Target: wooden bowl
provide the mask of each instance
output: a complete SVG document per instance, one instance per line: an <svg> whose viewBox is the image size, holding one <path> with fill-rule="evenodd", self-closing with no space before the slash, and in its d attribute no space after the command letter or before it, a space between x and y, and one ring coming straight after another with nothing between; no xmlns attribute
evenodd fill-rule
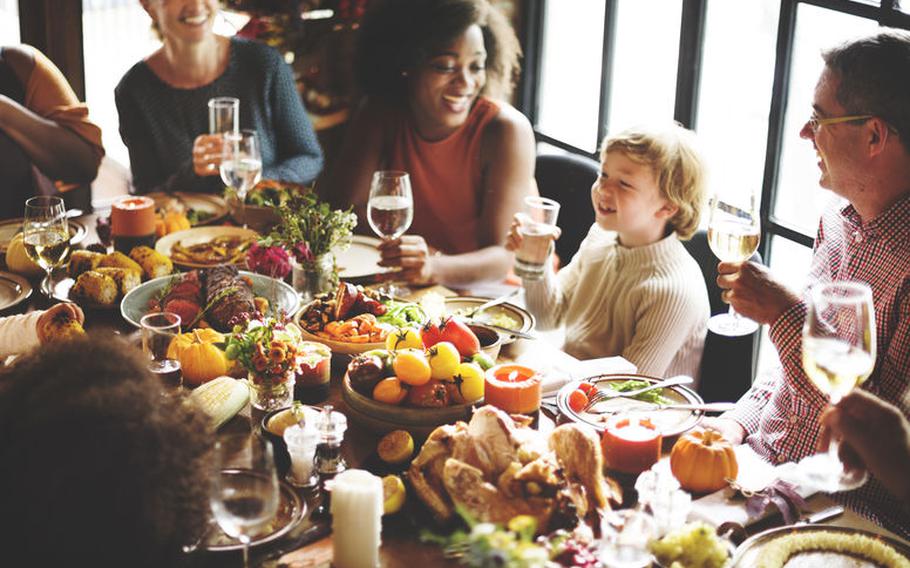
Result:
<svg viewBox="0 0 910 568"><path fill-rule="evenodd" d="M352 388L348 375L345 373L342 386L342 396L349 410L349 416L361 424L379 433L385 433L393 430L402 429L406 430L416 437L424 438L433 430L440 425L453 423L459 420L467 421L470 417L473 405L482 405L482 400L469 404L456 405L439 408L420 408L385 404L363 395Z"/></svg>

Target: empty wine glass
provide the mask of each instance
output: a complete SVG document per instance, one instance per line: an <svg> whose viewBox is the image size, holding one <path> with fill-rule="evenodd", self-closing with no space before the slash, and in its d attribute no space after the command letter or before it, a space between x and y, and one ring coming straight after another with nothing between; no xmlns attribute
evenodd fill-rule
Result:
<svg viewBox="0 0 910 568"><path fill-rule="evenodd" d="M252 537L265 527L277 513L279 502L279 488L271 443L255 435L233 435L220 438L215 447L214 474L210 497L211 508L216 521L225 534L239 540L243 546L243 567L249 567L249 547Z"/></svg>
<svg viewBox="0 0 910 568"><path fill-rule="evenodd" d="M262 162L259 143L256 132L252 130L242 130L237 134L226 134L223 138L223 149L220 170L222 181L234 191L240 204L240 209L243 226L246 229L245 200L248 192L260 181L262 172Z"/></svg>
<svg viewBox="0 0 910 568"><path fill-rule="evenodd" d="M70 247L70 237L63 199L55 196L39 196L28 199L25 203L25 207L23 227L23 242L27 256L45 270L47 276L42 283L42 290L49 298L51 295L51 274L56 267L61 265L66 258Z"/></svg>
<svg viewBox="0 0 910 568"><path fill-rule="evenodd" d="M708 230L708 243L715 255L723 262L745 262L757 251L760 240L760 230L755 191L743 193L730 193L715 196L712 200ZM759 328L758 323L740 316L730 304L728 313L715 315L709 319L708 328L716 334L726 336L738 336L749 335Z"/></svg>
<svg viewBox="0 0 910 568"><path fill-rule="evenodd" d="M401 171L375 171L372 179L368 204L368 222L375 233L381 238L387 240L397 239L408 230L412 222L413 216L413 201L409 173ZM394 295L395 290L393 284L389 283L385 292L390 295Z"/></svg>
<svg viewBox="0 0 910 568"><path fill-rule="evenodd" d="M855 282L836 282L817 286L811 290L803 333L802 357L804 370L811 381L835 404L867 378L874 368L876 353L876 333L872 292L866 284ZM868 479L865 472L845 469L838 456L839 442L832 437L827 452L809 456L799 463L798 470L811 487L828 493L858 488Z"/></svg>

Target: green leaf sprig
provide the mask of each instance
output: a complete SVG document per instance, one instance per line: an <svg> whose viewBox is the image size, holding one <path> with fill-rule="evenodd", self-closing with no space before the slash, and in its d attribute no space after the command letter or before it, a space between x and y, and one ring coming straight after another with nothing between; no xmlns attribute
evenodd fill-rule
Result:
<svg viewBox="0 0 910 568"><path fill-rule="evenodd" d="M314 257L322 256L349 243L353 230L357 223L357 217L350 208L346 210L333 210L328 203L319 201L313 191L292 195L281 208L275 208L281 220L262 243L268 245L279 244L292 251L298 244L305 243Z"/></svg>

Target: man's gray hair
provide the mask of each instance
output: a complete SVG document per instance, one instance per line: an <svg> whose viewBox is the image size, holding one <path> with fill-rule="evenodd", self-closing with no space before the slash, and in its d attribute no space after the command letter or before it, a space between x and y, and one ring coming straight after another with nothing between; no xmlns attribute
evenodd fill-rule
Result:
<svg viewBox="0 0 910 568"><path fill-rule="evenodd" d="M891 28L881 28L873 34L849 41L823 52L822 56L827 67L836 73L840 79L837 95L838 102L846 109L848 114L871 114L882 118L900 135L905 148L910 149L910 32Z"/></svg>

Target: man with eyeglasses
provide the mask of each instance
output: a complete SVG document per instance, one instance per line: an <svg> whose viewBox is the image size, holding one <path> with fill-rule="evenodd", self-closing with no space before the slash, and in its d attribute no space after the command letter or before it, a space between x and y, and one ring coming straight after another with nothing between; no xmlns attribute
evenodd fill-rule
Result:
<svg viewBox="0 0 910 568"><path fill-rule="evenodd" d="M809 283L849 280L865 282L873 288L878 346L876 367L862 387L910 415L910 402L907 397L910 374L910 139L910 32L883 28L876 33L841 45L822 53L826 64L815 89L812 115L800 132L801 137L811 142L817 151L821 185L846 200L825 212L819 226L809 278ZM801 332L806 316L806 301L774 279L767 269L752 263L720 263L718 280L726 299L739 313L770 326L769 334L779 354L781 366L758 378L737 404L737 409L709 422L734 442L744 441L765 458L776 463L796 461L815 452L819 429L819 415L827 407L827 399L810 381L802 369ZM910 512L874 478L859 490L836 494L847 505L907 538L910 534Z"/></svg>

